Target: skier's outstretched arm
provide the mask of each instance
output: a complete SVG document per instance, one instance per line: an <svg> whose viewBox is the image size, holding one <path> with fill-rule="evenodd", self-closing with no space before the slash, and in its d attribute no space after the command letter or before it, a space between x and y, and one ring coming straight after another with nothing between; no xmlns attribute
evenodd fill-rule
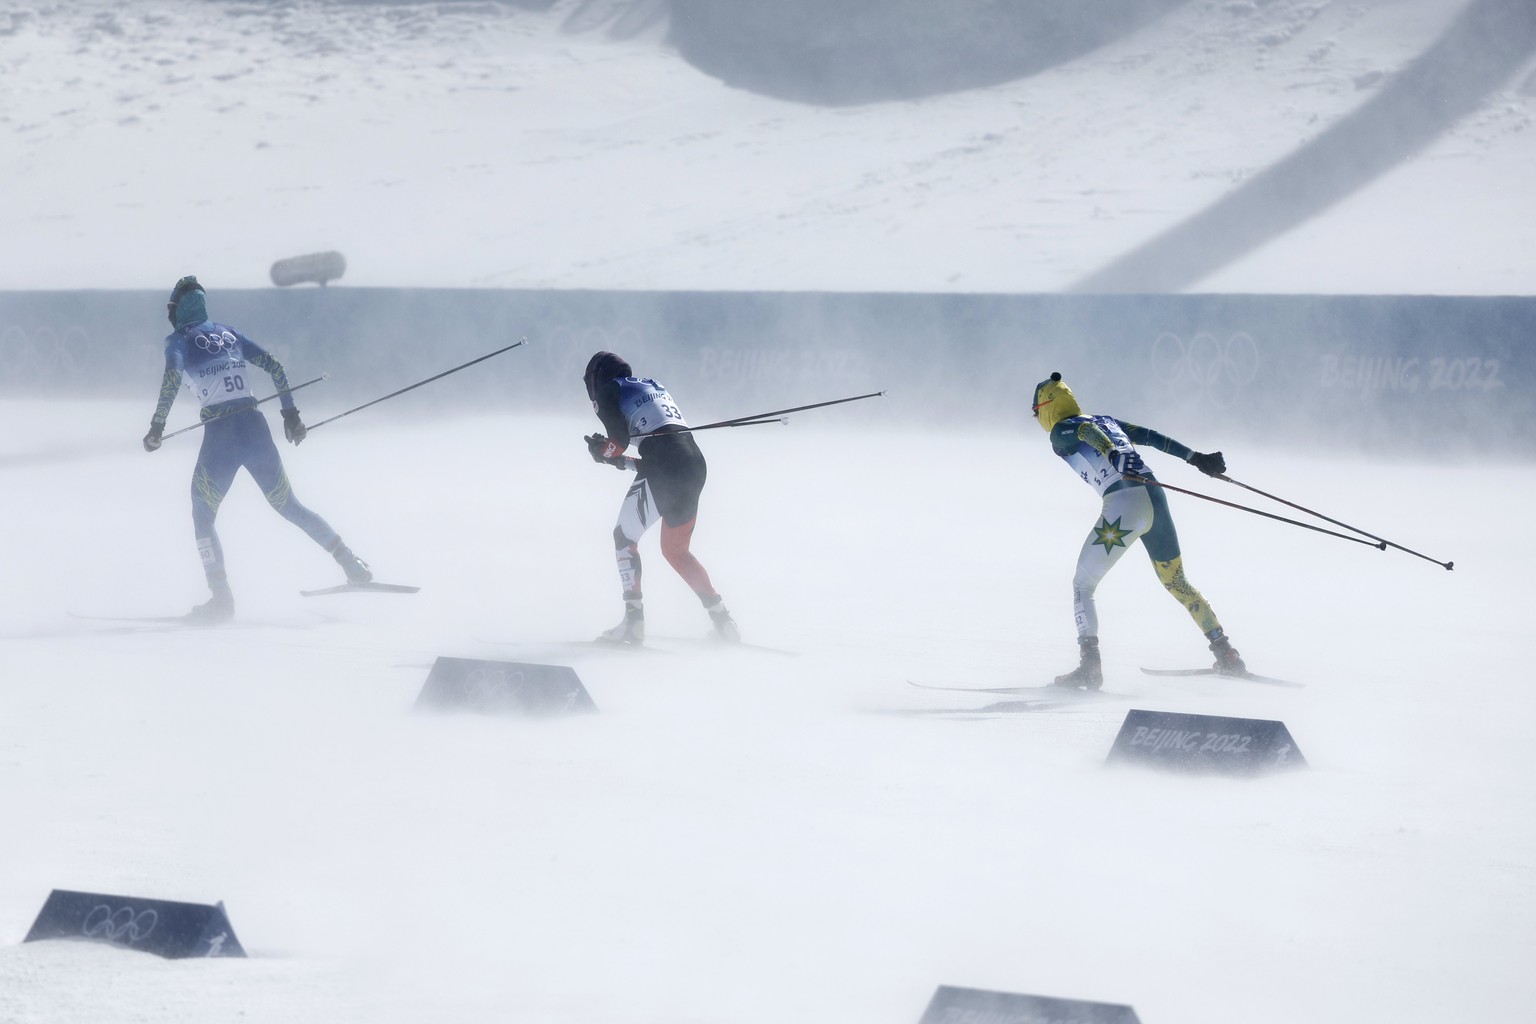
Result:
<svg viewBox="0 0 1536 1024"><path fill-rule="evenodd" d="M1134 444L1154 448L1184 461L1209 476L1217 476L1225 473L1226 466L1223 454L1219 451L1210 453L1201 453L1164 434L1150 428L1120 421L1123 429Z"/></svg>
<svg viewBox="0 0 1536 1024"><path fill-rule="evenodd" d="M171 407L175 401L181 385L181 372L180 363L173 350L168 348L157 404L151 420L150 427L142 441L144 449L148 452L153 452L161 446L164 427Z"/></svg>

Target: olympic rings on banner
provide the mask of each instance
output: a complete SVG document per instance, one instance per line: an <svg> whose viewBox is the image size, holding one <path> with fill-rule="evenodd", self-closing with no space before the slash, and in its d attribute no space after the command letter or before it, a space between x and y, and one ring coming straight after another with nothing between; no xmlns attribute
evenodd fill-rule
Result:
<svg viewBox="0 0 1536 1024"><path fill-rule="evenodd" d="M113 941L124 939L129 942L135 942L148 937L154 930L158 922L158 912L150 908L136 913L131 906L124 906L115 910L106 904L98 904L87 915L82 926L82 934L88 937L103 938Z"/></svg>
<svg viewBox="0 0 1536 1024"><path fill-rule="evenodd" d="M591 354L600 351L614 352L627 360L636 358L635 352L643 346L643 334L633 325L625 325L611 329L598 326L579 327L568 325L563 325L548 332L549 344L541 348L556 353L569 353L571 359L578 359L583 366Z"/></svg>
<svg viewBox="0 0 1536 1024"><path fill-rule="evenodd" d="M74 373L83 365L77 358L77 354L83 359L91 341L87 332L80 326L67 327L61 334L46 325L32 330L12 325L0 332L0 375L8 383L20 384L57 383L55 378Z"/></svg>
<svg viewBox="0 0 1536 1024"><path fill-rule="evenodd" d="M1197 333L1188 340L1170 332L1163 332L1154 342L1151 360L1155 379L1188 403L1227 407L1235 404L1241 399L1245 386L1255 380L1259 373L1260 361L1257 344L1249 334L1240 331L1223 340L1207 332Z"/></svg>
<svg viewBox="0 0 1536 1024"><path fill-rule="evenodd" d="M508 694L521 689L525 681L525 675L521 670L509 672L504 669L490 670L476 667L466 675L462 683L462 691L467 704L482 709L492 709L507 698Z"/></svg>

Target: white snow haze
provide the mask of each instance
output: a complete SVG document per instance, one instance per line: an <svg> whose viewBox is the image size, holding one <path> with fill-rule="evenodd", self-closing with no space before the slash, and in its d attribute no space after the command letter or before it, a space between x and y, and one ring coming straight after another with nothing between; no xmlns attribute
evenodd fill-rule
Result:
<svg viewBox="0 0 1536 1024"><path fill-rule="evenodd" d="M292 489L386 580L420 592L299 596L342 581L336 565L272 510L249 475L230 489L217 522L236 599L232 621L210 629L132 618L181 614L208 595L188 516L197 433L140 448L160 382L165 294L184 273L208 286L209 311L265 342L269 329L221 310L270 292L277 259L336 250L346 272L325 289L280 295L489 293L1530 297L1536 294L1536 51L1513 46L1474 91L1370 121L1462 16L1496 0L1187 0L1048 63L993 76L961 58L942 89L880 79L889 61L795 82L767 38L711 65L691 26L769 8L698 0L8 0L0 4L0 373L15 352L5 311L143 293L143 316L94 339L136 356L132 374L87 350L42 394L0 377L0 1024L916 1024L941 984L1132 1006L1143 1024L1536 1021L1536 708L1522 647L1536 574L1524 498L1536 495L1522 422L1430 450L1374 439L1371 406L1331 409L1315 438L1249 422L1226 432L1178 404L1097 409L1117 369L1062 351L1084 410L1122 413L1202 451L1223 449L1232 475L1334 519L1344 540L1175 493L1168 496L1189 575L1255 672L1303 685L1150 674L1211 663L1205 641L1146 558L1130 550L1097 590L1106 683L1097 696L1043 687L1078 661L1071 586L1079 549L1100 505L1054 454L1027 409L1037 379L1056 365L967 377L995 388L968 421L870 337L855 387L884 397L698 436L709 466L692 546L740 624L742 645L706 641L710 620L662 556L654 529L641 544L650 642L639 650L589 641L622 615L611 533L630 476L592 463L580 369L595 346L528 333L528 345L315 432L299 447L279 442ZM169 959L95 942L23 941L53 889L224 905L247 958ZM1129 710L1144 709L1284 722L1308 766L1240 778L1105 764ZM599 711L552 718L424 712L414 706L438 656L572 666ZM275 342L308 420L344 411L348 367L329 354ZM463 339L450 315L437 336L375 354L402 386L511 339ZM758 409L761 380L749 398L694 383L674 395L693 424ZM1155 449L1145 460L1165 483L1255 504ZM897 47L881 11L933 11L933 4L824 1L860 11L865 36ZM639 376L689 380L666 353L636 344ZM784 406L838 397L843 383L773 392ZM954 0L955 19L1033 5ZM521 367L554 365L563 390L535 389ZM1336 159L1342 125L1373 141ZM195 423L183 393L169 429Z"/></svg>

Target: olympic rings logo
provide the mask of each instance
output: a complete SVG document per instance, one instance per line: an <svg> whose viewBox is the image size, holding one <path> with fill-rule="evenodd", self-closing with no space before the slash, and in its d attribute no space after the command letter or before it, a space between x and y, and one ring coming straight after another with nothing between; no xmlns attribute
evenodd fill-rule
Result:
<svg viewBox="0 0 1536 1024"><path fill-rule="evenodd" d="M499 712L509 710L519 710L531 714L543 715L569 713L577 709L582 692L578 687L557 695L532 683L524 671L517 669L475 667L468 672L458 681L457 692L464 706L480 712Z"/></svg>
<svg viewBox="0 0 1536 1024"><path fill-rule="evenodd" d="M567 360L566 366L575 365L576 378L580 380L580 371L592 354L599 351L615 352L629 361L637 357L633 354L644 349L644 338L641 331L634 326L628 324L611 329L597 326L582 327L563 325L552 329L547 335L549 343L531 351L530 356L542 353L551 354L554 359Z"/></svg>
<svg viewBox="0 0 1536 1024"><path fill-rule="evenodd" d="M1182 394L1187 403L1227 407L1238 402L1245 386L1257 378L1260 366L1258 347L1251 335L1241 332L1233 334L1223 341L1213 334L1204 332L1193 335L1187 342L1181 336L1165 331L1154 341L1151 360L1154 375L1158 382Z"/></svg>
<svg viewBox="0 0 1536 1024"><path fill-rule="evenodd" d="M80 368L75 354L87 352L91 338L81 326L71 326L60 332L46 326L32 330L12 325L0 332L0 365L8 382L27 383L73 373Z"/></svg>
<svg viewBox="0 0 1536 1024"><path fill-rule="evenodd" d="M466 703L475 708L484 709L493 708L505 700L509 693L519 690L525 682L525 674L520 671L508 672L502 669L492 670L477 668L470 671L462 681L461 688Z"/></svg>
<svg viewBox="0 0 1536 1024"><path fill-rule="evenodd" d="M158 922L158 912L150 908L136 913L131 906L124 906L114 911L109 905L98 904L87 915L82 926L82 935L93 938L104 938L112 942L125 938L129 942L135 942L148 937L154 930Z"/></svg>
<svg viewBox="0 0 1536 1024"><path fill-rule="evenodd" d="M232 352L236 345L236 338L228 330L212 336L201 333L197 334L193 339L197 346L205 351L216 354L222 352L227 348Z"/></svg>

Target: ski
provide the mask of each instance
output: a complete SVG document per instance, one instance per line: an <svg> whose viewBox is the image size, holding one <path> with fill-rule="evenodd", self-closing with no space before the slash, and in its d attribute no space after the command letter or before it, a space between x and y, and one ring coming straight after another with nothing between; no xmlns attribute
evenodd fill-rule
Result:
<svg viewBox="0 0 1536 1024"><path fill-rule="evenodd" d="M1107 697L1119 696L1117 694L1100 690L1087 690L1051 684L1032 686L992 687L975 687L926 684L908 680L909 685L926 690L980 694L1001 694L1047 696L1059 699L1089 699L1100 696Z"/></svg>
<svg viewBox="0 0 1536 1024"><path fill-rule="evenodd" d="M586 647L601 650L612 650L632 653L655 652L662 652L666 649L643 643L637 643L620 640L611 640L600 637L587 641L577 641L576 643Z"/></svg>
<svg viewBox="0 0 1536 1024"><path fill-rule="evenodd" d="M696 649L726 651L739 650L793 657L799 657L799 652L782 648L740 641L725 640L713 635L707 635L700 637L658 636L651 638L666 644L680 644Z"/></svg>
<svg viewBox="0 0 1536 1024"><path fill-rule="evenodd" d="M70 612L70 617L81 620L128 623L180 623L194 621L189 614L153 616L143 615L118 616L112 615L98 615Z"/></svg>
<svg viewBox="0 0 1536 1024"><path fill-rule="evenodd" d="M1217 676L1223 678L1235 679L1264 684L1302 689L1306 684L1247 672L1234 674L1230 673L1219 673L1214 667L1186 669L1155 669L1143 667L1141 671L1146 674L1154 676Z"/></svg>
<svg viewBox="0 0 1536 1024"><path fill-rule="evenodd" d="M637 644L595 638L590 640L510 640L478 636L473 638L476 642L499 646L524 647L558 647L593 650L611 650L632 653L650 652L682 655L689 652L704 651L718 651L722 652L741 651L788 657L800 657L799 652L776 647L740 642L725 641L712 637L651 636L643 643Z"/></svg>
<svg viewBox="0 0 1536 1024"><path fill-rule="evenodd" d="M70 617L81 621L111 624L117 632L128 632L172 628L214 629L219 628L303 628L325 622L324 617L317 617L314 622L289 622L252 620L239 618L217 619L207 619L192 613L160 616L120 616L94 615L70 612Z"/></svg>
<svg viewBox="0 0 1536 1024"><path fill-rule="evenodd" d="M114 624L122 629L131 631L135 629L174 626L181 626L199 628L213 628L229 624L230 619L216 620L209 620L187 613L176 615L152 616L120 616L90 615L71 612L70 616L75 619Z"/></svg>
<svg viewBox="0 0 1536 1024"><path fill-rule="evenodd" d="M367 583L347 583L336 586L311 590L301 590L299 595L307 597L320 596L354 592L407 593L417 593L421 587L396 584L369 582Z"/></svg>
<svg viewBox="0 0 1536 1024"><path fill-rule="evenodd" d="M1001 687L978 687L926 684L907 679L909 685L922 689L955 692L1016 694L1051 689L1066 689L1052 686L1046 687L1025 687L1021 686Z"/></svg>
<svg viewBox="0 0 1536 1024"><path fill-rule="evenodd" d="M475 642L494 646L523 648L536 650L541 648L580 651L612 651L626 653L670 653L663 648L642 644L630 644L597 638L586 640L514 640L476 636L472 638Z"/></svg>

